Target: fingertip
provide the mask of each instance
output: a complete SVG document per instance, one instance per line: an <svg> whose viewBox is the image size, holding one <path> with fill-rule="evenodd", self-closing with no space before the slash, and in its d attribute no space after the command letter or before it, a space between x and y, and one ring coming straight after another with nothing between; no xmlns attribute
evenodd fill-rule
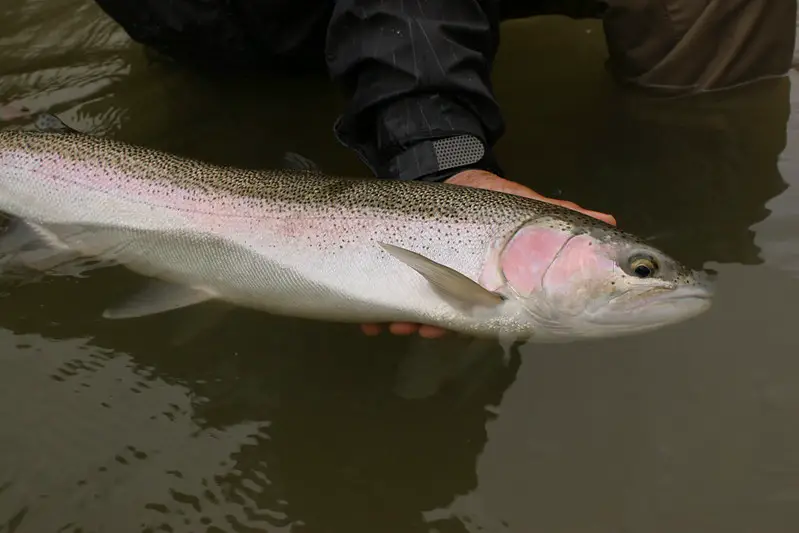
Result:
<svg viewBox="0 0 799 533"><path fill-rule="evenodd" d="M600 220L611 225L617 225L616 219L612 215L600 212L589 210L581 210L583 213Z"/></svg>
<svg viewBox="0 0 799 533"><path fill-rule="evenodd" d="M418 329L418 326L410 323L393 323L389 325L389 330L392 334L404 336L412 334Z"/></svg>
<svg viewBox="0 0 799 533"><path fill-rule="evenodd" d="M592 216L601 220L611 225L616 225L616 220L614 219L616 218L611 215L603 213L595 212L590 216Z"/></svg>
<svg viewBox="0 0 799 533"><path fill-rule="evenodd" d="M447 335L447 331L441 328L433 326L421 326L419 330L419 334L422 338L433 339L440 338Z"/></svg>
<svg viewBox="0 0 799 533"><path fill-rule="evenodd" d="M362 324L361 329L364 334L368 336L375 336L379 335L381 331L381 327L376 324Z"/></svg>

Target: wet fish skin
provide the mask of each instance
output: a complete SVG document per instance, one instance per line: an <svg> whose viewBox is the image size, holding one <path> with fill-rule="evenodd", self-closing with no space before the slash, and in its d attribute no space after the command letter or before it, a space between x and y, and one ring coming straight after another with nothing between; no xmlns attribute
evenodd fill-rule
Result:
<svg viewBox="0 0 799 533"><path fill-rule="evenodd" d="M307 318L353 322L418 321L477 336L506 336L545 341L610 336L650 330L695 316L709 308L711 290L707 280L633 236L583 214L548 203L497 192L445 184L328 176L317 171L255 170L219 166L113 140L89 135L5 130L0 133L0 210L30 223L51 246L122 264L134 271L175 285L168 302L153 296L130 307L125 316L159 312L215 298L270 312ZM434 265L443 265L485 288L482 298L457 284L437 287L382 244L417 253ZM635 253L657 258L662 267L660 276L641 281L622 267ZM516 285L507 281L507 272L515 272ZM536 239L546 241L549 247L537 248ZM492 307L486 295L500 296ZM619 306L625 300L635 316ZM655 288L663 294L649 302ZM660 310L647 319L646 309ZM603 315L599 325L590 316Z"/></svg>

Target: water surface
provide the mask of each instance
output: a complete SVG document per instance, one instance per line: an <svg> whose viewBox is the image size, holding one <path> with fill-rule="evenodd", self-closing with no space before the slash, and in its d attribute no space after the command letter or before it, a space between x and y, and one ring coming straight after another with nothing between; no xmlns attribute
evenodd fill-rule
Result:
<svg viewBox="0 0 799 533"><path fill-rule="evenodd" d="M241 309L196 331L203 317L192 309L123 323L103 321L101 310L132 292L141 280L122 270L97 271L82 279L66 277L0 284L0 533L164 531L350 533L673 533L794 533L799 525L799 344L795 319L799 292L799 98L794 77L698 98L653 102L621 92L604 73L605 48L598 24L548 18L506 24L494 82L509 124L497 152L510 176L541 191L615 214L621 226L647 237L692 265L719 270L720 293L713 311L688 323L632 338L554 346L523 346L506 361L500 347L471 346L460 341L364 337L352 326L295 320ZM78 129L223 163L257 167L279 166L286 150L309 156L330 173L364 174L356 157L335 142L330 129L342 102L324 78L209 78L151 59L89 0L6 0L0 10L0 117L5 127L25 124L18 110L55 112Z"/></svg>

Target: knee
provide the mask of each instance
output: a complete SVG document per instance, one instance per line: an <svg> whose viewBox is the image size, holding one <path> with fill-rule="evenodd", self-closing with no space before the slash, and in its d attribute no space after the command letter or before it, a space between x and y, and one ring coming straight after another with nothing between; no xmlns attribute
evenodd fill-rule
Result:
<svg viewBox="0 0 799 533"><path fill-rule="evenodd" d="M669 94L689 93L731 87L764 78L784 75L790 67L793 55L795 32L796 0L710 0L703 2L692 0L607 0L608 7L603 16L611 72L622 82L646 89Z"/></svg>

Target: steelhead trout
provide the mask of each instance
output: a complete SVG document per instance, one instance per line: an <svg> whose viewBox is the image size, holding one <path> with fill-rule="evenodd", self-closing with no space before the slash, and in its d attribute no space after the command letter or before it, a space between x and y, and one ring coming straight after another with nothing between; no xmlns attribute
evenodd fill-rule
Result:
<svg viewBox="0 0 799 533"><path fill-rule="evenodd" d="M329 176L315 170L251 170L214 165L109 139L73 132L7 130L0 132L0 210L18 220L52 250L121 265L153 279L142 293L104 313L107 318L130 318L168 311L216 299L276 314L343 322L412 322L428 324L474 336L549 342L624 335L651 330L696 316L710 307L713 291L707 275L689 269L644 241L588 216L552 204L508 194L447 184Z"/></svg>

